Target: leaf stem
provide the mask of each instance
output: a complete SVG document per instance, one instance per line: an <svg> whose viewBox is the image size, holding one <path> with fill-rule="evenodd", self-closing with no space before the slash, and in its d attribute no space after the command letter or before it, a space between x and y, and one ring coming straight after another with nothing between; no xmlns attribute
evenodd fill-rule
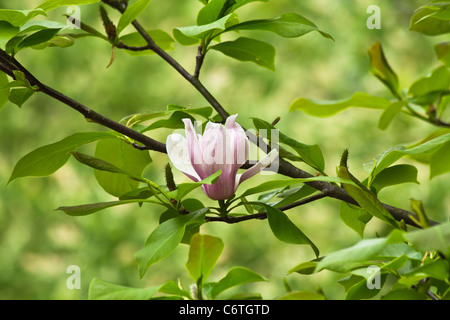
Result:
<svg viewBox="0 0 450 320"><path fill-rule="evenodd" d="M225 222L229 224L237 223L250 220L257 219L267 219L267 212L258 212L260 213L253 214L237 217L233 217L228 215L219 217L210 217L208 216L204 218L208 222L216 221ZM330 190L326 189L320 193L301 199L288 205L283 206L276 209L281 211L285 211L296 207L310 203L329 196L329 191ZM254 201L250 201L245 204L252 204L259 205L261 202ZM240 205L244 205L243 202L236 205L233 209Z"/></svg>

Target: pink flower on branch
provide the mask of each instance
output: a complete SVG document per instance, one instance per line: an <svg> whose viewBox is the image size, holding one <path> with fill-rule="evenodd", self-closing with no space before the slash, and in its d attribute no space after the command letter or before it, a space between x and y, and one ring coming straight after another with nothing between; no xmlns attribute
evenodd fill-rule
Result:
<svg viewBox="0 0 450 320"><path fill-rule="evenodd" d="M206 195L213 200L224 200L233 196L241 183L250 178L271 164L278 156L278 151L274 149L253 166L241 174L237 173L241 166L248 160L250 145L249 140L244 130L236 121L237 114L227 118L225 125L216 123L208 122L205 128L203 135L196 133L192 122L188 119L183 119L185 126L185 136L177 133L173 133L167 137L166 146L168 155L171 161L176 168L181 171L194 181L197 182L206 178L220 170L222 171L216 183L209 185L203 185L202 188Z"/></svg>

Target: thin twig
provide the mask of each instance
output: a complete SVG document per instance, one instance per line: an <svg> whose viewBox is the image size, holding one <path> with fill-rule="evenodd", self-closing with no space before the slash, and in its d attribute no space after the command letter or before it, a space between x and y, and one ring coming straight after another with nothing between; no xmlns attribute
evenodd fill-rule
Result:
<svg viewBox="0 0 450 320"><path fill-rule="evenodd" d="M127 45L120 41L118 41L116 45L117 48L124 49L137 52L142 51L151 50L151 46L149 45L142 46L136 47Z"/></svg>
<svg viewBox="0 0 450 320"><path fill-rule="evenodd" d="M202 45L201 44L198 48L198 50L196 58L196 63L194 77L199 78L201 68L203 64L205 56L204 51L204 46Z"/></svg>
<svg viewBox="0 0 450 320"><path fill-rule="evenodd" d="M267 218L267 212L259 212L259 213L236 217L231 216L217 217L212 217L208 216L204 218L208 222L216 221L219 222L224 222L230 224L256 219L262 220ZM279 211L284 211L300 206L316 201L325 197L329 196L329 191L330 190L326 189L320 193L304 198L290 204L277 208Z"/></svg>

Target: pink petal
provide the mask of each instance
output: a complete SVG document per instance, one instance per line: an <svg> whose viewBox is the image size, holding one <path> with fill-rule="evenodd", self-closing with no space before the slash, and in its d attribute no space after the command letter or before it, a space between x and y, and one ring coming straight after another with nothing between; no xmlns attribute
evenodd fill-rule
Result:
<svg viewBox="0 0 450 320"><path fill-rule="evenodd" d="M187 149L190 161L192 166L197 174L201 178L199 179L204 179L209 176L205 172L203 165L202 148L199 139L191 122L190 119L183 119L185 126L185 130L187 145Z"/></svg>

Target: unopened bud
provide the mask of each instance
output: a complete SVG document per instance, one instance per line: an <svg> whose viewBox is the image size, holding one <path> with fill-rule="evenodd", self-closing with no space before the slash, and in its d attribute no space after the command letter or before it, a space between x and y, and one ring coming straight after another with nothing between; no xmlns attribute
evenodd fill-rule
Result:
<svg viewBox="0 0 450 320"><path fill-rule="evenodd" d="M106 33L109 39L113 41L116 40L117 35L116 30L116 28L114 24L109 18L106 11L103 6L100 6L100 12L103 23L105 30Z"/></svg>
<svg viewBox="0 0 450 320"><path fill-rule="evenodd" d="M173 191L176 190L176 186L171 168L170 164L168 163L165 168L165 173L166 183L169 191Z"/></svg>

